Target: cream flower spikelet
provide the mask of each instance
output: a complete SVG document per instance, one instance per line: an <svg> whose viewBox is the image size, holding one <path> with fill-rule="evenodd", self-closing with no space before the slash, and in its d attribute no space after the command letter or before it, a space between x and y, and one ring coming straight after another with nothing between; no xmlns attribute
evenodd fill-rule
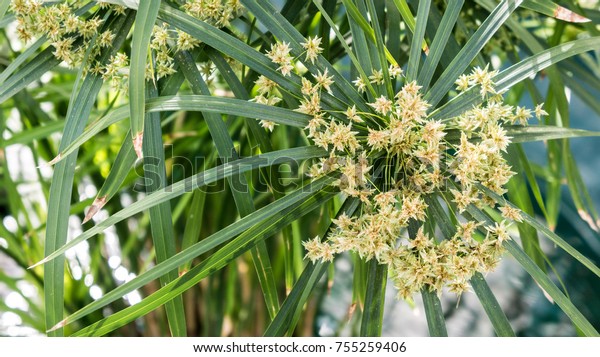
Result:
<svg viewBox="0 0 600 357"><path fill-rule="evenodd" d="M383 87L371 88L371 84L379 86L389 80L380 69L371 69L368 78L359 77L352 81L358 94L374 90L377 95L368 94L372 99L361 105L354 103L338 107L331 94L337 85L329 69L318 70L310 76L306 73L297 73L301 78L299 106L294 110L312 116L305 129L308 137L314 144L327 150L330 157L320 159L309 168L308 173L314 180L327 174L338 177L332 184L345 196L357 200L361 205L354 215L343 213L333 220L333 229L322 239L318 237L304 242L306 258L312 261L332 261L338 253L352 251L365 260L374 259L387 266L400 298L409 300L424 288L440 293L444 287L458 295L470 290L469 281L474 273L490 271L496 267L504 251L503 243L510 239L510 223L522 221L521 213L507 204L498 208L505 221L484 225L466 214L473 208L497 208L487 189L501 196L506 190L505 185L514 174L504 156L512 140L505 125L520 124L524 126L534 113L538 118L546 114L540 106L534 111L505 104L494 88L495 71L478 67L458 78L456 84L459 91L480 91L482 103L450 118L430 118L430 106L416 81L405 81L401 67L391 65L387 72L399 85L393 99L386 93L378 93ZM277 42L266 55L284 76L305 67L295 65L288 42ZM454 230L450 236L440 237L434 224L425 224L438 209L437 205L454 211L458 222L456 226L444 227L442 231ZM308 54L302 58L312 64L315 57L307 52L321 44L310 38L301 45ZM261 94L267 86L261 78L258 90ZM408 226L421 227L413 233Z"/></svg>

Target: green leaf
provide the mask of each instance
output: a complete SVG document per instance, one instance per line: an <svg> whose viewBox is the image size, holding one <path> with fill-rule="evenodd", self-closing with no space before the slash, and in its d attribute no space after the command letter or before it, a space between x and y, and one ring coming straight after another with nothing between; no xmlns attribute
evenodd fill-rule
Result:
<svg viewBox="0 0 600 357"><path fill-rule="evenodd" d="M274 317L279 307L279 302L276 285L271 266L270 258L266 246L264 242L259 242L254 249L251 249L252 257L268 310L271 317ZM228 133L227 128L219 115L211 112L203 112L212 138L222 161L225 162L238 159L238 154L234 147L233 142ZM194 93L198 95L210 95L209 89L202 77L191 56L188 52L181 52L176 55L176 59L180 66ZM244 174L232 176L232 180L228 180L240 216L243 217L251 213L255 210L254 203L249 191L249 186ZM240 185L236 187L234 182Z"/></svg>
<svg viewBox="0 0 600 357"><path fill-rule="evenodd" d="M409 82L416 81L419 68L420 59L422 55L421 51L422 47L421 45L424 39L431 0L425 0L419 2L416 19L416 25L413 38L411 44L408 65L406 73L406 80Z"/></svg>
<svg viewBox="0 0 600 357"><path fill-rule="evenodd" d="M391 63L395 63L395 61L385 46L381 27L376 8L373 0L366 0L372 26L374 30L376 42L375 40L379 63L384 78L385 88L389 98L392 98L395 94L388 68L388 62L385 57L387 53Z"/></svg>
<svg viewBox="0 0 600 357"><path fill-rule="evenodd" d="M29 47L13 60L11 62L0 74L0 85L4 83L9 76L15 71L32 55L39 50L41 46L45 44L48 41L46 37L42 37L29 46ZM42 55L44 58L48 58L46 53ZM30 81L31 77L30 78L26 80ZM40 61L39 64L44 63ZM30 62L36 61L35 59Z"/></svg>
<svg viewBox="0 0 600 357"><path fill-rule="evenodd" d="M265 105L238 99L228 98L214 97L203 95L181 95L170 97L161 97L147 102L149 111L174 111L178 110L197 111L234 115L262 120L263 119L273 121L280 124L303 128L308 124L310 116L289 109Z"/></svg>
<svg viewBox="0 0 600 357"><path fill-rule="evenodd" d="M460 12L464 3L464 0L455 1L449 2L435 36L431 45L430 51L418 76L417 83L422 86L422 92L427 92L435 71L444 52L447 43Z"/></svg>
<svg viewBox="0 0 600 357"><path fill-rule="evenodd" d="M245 100L249 100L249 95L247 90L239 80L231 67L223 57L216 51L210 50L207 54L219 70L225 80L232 89L237 98ZM293 239L288 226L283 231L284 243L287 248L284 257L285 262L286 292L290 290L295 278L292 267L294 259L294 251L291 242ZM257 141L261 152L267 152L274 151L267 132L254 120L246 120L243 121L250 131L250 138ZM277 199L283 197L285 190L281 183L281 178L276 169L274 170L260 169L261 175L270 187L274 197Z"/></svg>
<svg viewBox="0 0 600 357"><path fill-rule="evenodd" d="M183 251L197 243L199 238L204 218L204 212L206 197L206 190L198 189L194 191L188 214L186 217L186 222L182 242L182 251ZM192 260L188 260L179 270L180 274L187 272L191 268Z"/></svg>
<svg viewBox="0 0 600 357"><path fill-rule="evenodd" d="M429 333L431 337L446 337L448 336L446 328L444 316L440 301L437 295L433 292L428 290L428 288L424 288L421 292L422 297L424 306Z"/></svg>
<svg viewBox="0 0 600 357"><path fill-rule="evenodd" d="M40 140L44 139L48 137L53 133L63 130L65 123L64 121L54 121L43 125L37 126L31 129L20 132L14 135L8 139L3 141L0 145L0 147L5 148L11 145L18 144L28 144L36 140Z"/></svg>
<svg viewBox="0 0 600 357"><path fill-rule="evenodd" d="M153 30L161 3L161 0L146 0L139 3L139 7L136 14L131 46L131 58L129 76L129 95L130 123L133 145L138 157L142 157L142 147L145 113L145 96L146 66L148 54L148 50Z"/></svg>
<svg viewBox="0 0 600 357"><path fill-rule="evenodd" d="M591 324L562 292L554 284L548 277L521 249L516 242L509 240L504 245L511 255L515 258L540 286L553 300L561 309L586 336L598 337L600 335L597 331Z"/></svg>
<svg viewBox="0 0 600 357"><path fill-rule="evenodd" d="M129 138L129 131L116 157L108 176L98 192L98 193L92 204L88 210L82 224L88 222L95 214L101 210L104 206L118 191L133 167L137 157L133 147L133 143ZM77 140L72 143L76 144Z"/></svg>
<svg viewBox="0 0 600 357"><path fill-rule="evenodd" d="M520 144L515 145L515 150L518 154L519 160L519 165L521 169L525 174L530 187L533 192L535 198L537 203L545 217L547 217L547 213L541 192L531 165L528 160L525 152Z"/></svg>
<svg viewBox="0 0 600 357"><path fill-rule="evenodd" d="M1 0L0 3L0 19L3 18L10 5L11 1L12 0Z"/></svg>
<svg viewBox="0 0 600 357"><path fill-rule="evenodd" d="M576 23L580 23L587 22L591 21L591 20L555 3L555 2L547 0L524 0L522 6L523 7L543 14L552 17L569 22Z"/></svg>
<svg viewBox="0 0 600 357"><path fill-rule="evenodd" d="M385 301L385 294L387 278L388 266L384 264L380 264L375 258L368 262L367 281L367 285L363 315L362 317L360 335L363 337L376 337L381 336Z"/></svg>
<svg viewBox="0 0 600 357"><path fill-rule="evenodd" d="M502 337L515 337L515 334L507 318L495 297L481 273L476 272L470 280L470 283L473 289L481 303L493 326L497 336Z"/></svg>
<svg viewBox="0 0 600 357"><path fill-rule="evenodd" d="M459 53L452 61L433 86L430 91L426 94L425 98L432 106L436 106L453 86L456 80L468 67L479 52L508 18L513 11L521 4L523 0L502 0L491 14L481 25L468 41Z"/></svg>
<svg viewBox="0 0 600 357"><path fill-rule="evenodd" d="M116 313L77 332L75 336L92 335L96 336L103 335L151 311L184 292L195 285L204 278L225 266L234 259L251 248L257 243L278 232L281 228L318 207L332 197L333 193L318 188L333 181L329 177L312 183L317 192L303 188L268 206L249 215L227 228L200 242L188 250L210 243L221 243L233 237L232 230L241 235L214 253L173 282L163 287L137 304ZM182 252L163 265L169 265L169 269L179 265L185 260L180 257L186 252ZM137 278L137 282L152 272L157 271L163 267L159 265ZM260 219L260 223L250 226L245 222L252 222L253 219ZM130 289L134 280L127 283Z"/></svg>
<svg viewBox="0 0 600 357"><path fill-rule="evenodd" d="M315 193L303 187L275 202L256 211L182 251L164 262L151 268L142 274L107 293L104 296L71 315L59 324L63 326L71 323L105 306L131 292L162 276L171 270L186 265L195 258L229 241L240 234L258 230L274 222L273 215L277 215L281 217L290 216L288 213L305 201ZM317 191L332 180L320 180L313 188ZM181 276L186 276L192 271L188 271Z"/></svg>
<svg viewBox="0 0 600 357"><path fill-rule="evenodd" d="M521 174L521 164L519 160L518 152L516 147L512 145L508 148L507 157L508 163L517 174L512 177L506 186L508 190L508 198L519 207L519 209L528 214L533 215L534 211L526 183ZM544 259L544 255L539 245L538 233L536 229L525 223L517 223L518 230L522 245L525 251L536 263L543 271L547 271Z"/></svg>
<svg viewBox="0 0 600 357"><path fill-rule="evenodd" d="M257 168L290 162L297 162L305 159L323 157L328 155L327 151L316 147L301 147L285 150L281 150L241 159L204 171L166 187L145 197L116 213L67 243L39 262L35 266L48 262L63 254L67 250L80 243L102 232L107 228L153 206L170 200L198 188L228 177L246 172Z"/></svg>
<svg viewBox="0 0 600 357"><path fill-rule="evenodd" d="M286 298L277 314L265 331L264 336L268 337L283 336L294 329L299 316L307 300L319 281L330 265L329 262L318 262L314 263L308 263L304 269L300 277ZM352 216L359 206L360 201L355 198L350 198L345 200L337 214L338 218L344 212L347 216ZM321 236L326 236L328 231L333 227L331 223L326 232Z"/></svg>
<svg viewBox="0 0 600 357"><path fill-rule="evenodd" d="M589 259L548 228L533 217L524 212L521 212L522 220L534 228L541 232L551 240L555 244L561 248L567 253L573 257L582 264L599 277L600 277L600 269ZM479 185L480 189L500 204L509 206L515 208L519 208L487 188L483 186Z"/></svg>
<svg viewBox="0 0 600 357"><path fill-rule="evenodd" d="M301 312L308 297L328 268L329 263L316 262L318 263L308 263L297 281L283 303L282 307L267 328L264 334L265 337L285 336L286 332L292 330L295 326L294 317Z"/></svg>
<svg viewBox="0 0 600 357"><path fill-rule="evenodd" d="M318 0L313 0L313 4L321 11L322 16L334 32L341 45L345 50L353 64L356 71L357 71L364 82L370 95L375 97L375 91L366 74L363 68L373 68L369 54L368 45L365 36L365 32L360 30L355 26L360 23L353 17L350 21L351 30L353 35L353 43L354 52L346 42L342 33L340 32L335 23L325 11L322 7ZM366 22L366 20L360 15L360 11L356 7L356 6L347 0L343 0L349 15L353 15ZM367 22L366 26L370 28Z"/></svg>
<svg viewBox="0 0 600 357"><path fill-rule="evenodd" d="M75 168L76 156L73 156L57 165L54 170L53 177L58 177L58 180L53 180L48 201L48 214L46 225L45 255L49 255L65 244L67 237L69 211L63 208L70 206L70 202ZM101 88L103 82L101 77L90 74L83 81L81 88L73 91L62 137L60 149L64 149L82 132L97 95ZM64 290L64 256L58 258L44 266L44 289L46 312L46 327L50 328L63 318ZM115 19L113 25L120 29L116 36L114 49L103 53L100 59L101 64L107 60L110 54L123 43L132 24L133 16L122 16ZM52 336L62 336L62 330L56 330L48 334ZM77 77L82 78L82 68Z"/></svg>
<svg viewBox="0 0 600 357"><path fill-rule="evenodd" d="M553 140L557 139L600 136L600 132L591 131L580 129L576 129L561 127L546 125L537 125L533 126L506 126L505 128L507 135L512 138L511 143L518 143ZM460 139L460 133L456 130L449 130L446 139L452 143L458 143Z"/></svg>
<svg viewBox="0 0 600 357"><path fill-rule="evenodd" d="M146 191L149 194L164 188L167 182L165 159L160 121L160 113L147 113L143 133L144 174ZM175 238L173 230L172 214L170 202L164 202L149 208L151 232L157 265L176 254ZM168 322L172 336L179 337L187 335L183 298L179 296L166 303L165 308ZM160 285L164 286L178 278L178 272L175 268L160 278ZM151 84L146 87L148 99L158 96L156 88Z"/></svg>
<svg viewBox="0 0 600 357"><path fill-rule="evenodd" d="M148 98L145 111L150 113L170 111L197 111L208 113L228 114L262 120L269 120L281 124L295 127L304 128L308 123L310 116L289 109L265 105L232 98L225 98L202 95L178 95L153 98ZM111 111L88 126L84 132L66 148L53 160L52 164L57 163L67 157L85 143L109 126L127 118L129 114L128 107L120 107Z"/></svg>
<svg viewBox="0 0 600 357"><path fill-rule="evenodd" d="M593 201L582 178L568 143L566 141L563 146L563 156L565 168L565 172L569 189L579 215L595 232L600 232L600 220Z"/></svg>
<svg viewBox="0 0 600 357"><path fill-rule="evenodd" d="M54 49L49 47L36 56L34 60L30 61L17 72L5 80L0 91L0 104L11 98L15 94L32 82L39 79L42 75L56 66L61 62L53 56Z"/></svg>
<svg viewBox="0 0 600 357"><path fill-rule="evenodd" d="M416 22L414 17L411 12L407 2L405 1L407 0L393 0L393 1L401 15L402 18L407 25L410 30L410 31L414 33L416 28Z"/></svg>

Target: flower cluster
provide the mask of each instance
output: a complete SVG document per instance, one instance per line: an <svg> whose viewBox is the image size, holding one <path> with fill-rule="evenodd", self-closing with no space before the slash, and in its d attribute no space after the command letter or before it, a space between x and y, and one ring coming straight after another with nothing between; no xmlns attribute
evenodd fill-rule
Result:
<svg viewBox="0 0 600 357"><path fill-rule="evenodd" d="M216 27L224 27L229 25L231 20L239 16L243 12L244 8L239 0L189 0L182 6L186 13L199 19Z"/></svg>
<svg viewBox="0 0 600 357"><path fill-rule="evenodd" d="M115 36L110 30L99 32L103 21L95 16L85 19L76 15L67 3L62 3L50 5L44 5L42 0L12 0L11 8L16 17L17 27L17 33L20 40L26 42L43 35L47 36L55 49L53 53L56 58L64 62L71 67L81 64L89 44L94 36L98 35L92 46L90 54L91 59L95 58L100 52L102 48L111 46ZM123 7L114 7L119 11L124 11Z"/></svg>
<svg viewBox="0 0 600 357"><path fill-rule="evenodd" d="M359 111L356 106L332 109L321 100L331 93L335 78L326 71L303 75L300 104L296 110L312 117L306 129L308 138L330 153L310 168L309 175L314 178L333 174L339 177L333 184L345 195L359 199L362 204L359 216L342 215L333 221L335 227L323 241L318 236L304 243L308 259L331 261L339 253L353 251L366 260L375 259L382 264L387 264L392 278L401 298L409 300L416 293L425 288L441 293L443 286L460 295L469 288L469 280L475 272L487 272L495 267L503 253L502 243L509 238L508 229L510 222L521 221L520 211L509 206L499 208L504 220L494 225L485 226L463 213L470 206L495 208L496 204L480 187L484 187L498 194L505 194L505 184L514 174L503 155L511 139L507 133L507 125L524 124L534 115L539 116L546 114L540 105L534 111L504 104L501 95L495 91L493 79L497 72L477 67L469 74L461 76L456 83L458 92L478 88L483 103L452 118L436 120L429 117L430 104L425 100L418 82L405 80L400 66L391 65L386 73L399 85L394 97L376 93L376 86L389 80L381 69L372 69L370 75L357 78L354 82L358 92L371 94L370 110ZM458 213L458 223L453 236L437 241L433 225L423 225L430 214L431 200L439 200ZM275 43L267 55L283 75L288 76L296 67L289 43ZM267 93L271 96L254 100L267 104L274 104L277 84L262 76L257 82L260 97ZM303 44L306 54L305 60L313 62L318 54L308 54L309 48L318 51L320 39L314 38ZM411 221L421 226L413 237L407 237L408 226Z"/></svg>
<svg viewBox="0 0 600 357"><path fill-rule="evenodd" d="M111 58L107 64L99 64L96 59L102 49L112 46L115 35L110 29L101 30L102 20L96 16L77 16L71 7L67 2L47 4L42 0L11 0L11 8L16 17L18 38L25 42L41 36L48 36L54 49L55 57L71 67L83 65L85 70L102 76L114 89L127 90L129 73L129 57L124 53L118 53ZM147 65L146 77L159 79L175 73L173 53L177 51L191 50L201 42L182 31L170 28L165 24L154 26L150 47L153 52L153 61ZM187 13L214 26L221 27L225 26L242 12L243 8L239 0L189 0L182 7ZM99 0L98 9L109 9L119 14L124 14L127 8ZM82 63L86 52L91 45L88 63Z"/></svg>

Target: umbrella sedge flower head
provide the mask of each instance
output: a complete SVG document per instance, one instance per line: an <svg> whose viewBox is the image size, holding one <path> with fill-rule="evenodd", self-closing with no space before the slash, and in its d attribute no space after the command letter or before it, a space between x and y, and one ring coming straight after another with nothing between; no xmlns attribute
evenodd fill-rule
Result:
<svg viewBox="0 0 600 357"><path fill-rule="evenodd" d="M543 109L544 103L541 103L536 106L534 111L535 115L538 120L540 119L544 116L548 116L549 114Z"/></svg>
<svg viewBox="0 0 600 357"><path fill-rule="evenodd" d="M289 76L294 68L292 64L293 57L290 54L291 48L289 47L289 43L283 42L281 43L276 43L272 44L271 49L267 54L267 56L271 61L279 66L277 70L281 72L285 76Z"/></svg>
<svg viewBox="0 0 600 357"><path fill-rule="evenodd" d="M456 82L459 92L478 88L483 102L450 118L429 118L430 106L416 81L402 83L402 70L397 66L390 66L388 73L400 84L393 98L389 98L389 93L378 93L383 87L371 88L377 92L371 101L340 106L344 100L330 95L336 83L329 70L317 70L317 74L297 73L301 78L301 97L295 111L311 116L306 127L308 137L314 144L327 150L330 156L319 160L307 170L312 180L327 175L336 175L332 185L349 199L356 199L360 204L360 210L343 213L333 220L334 228L322 239L318 237L304 242L306 258L312 261L331 261L341 252L352 251L365 260L374 259L387 266L400 298L409 300L424 288L440 293L444 287L459 295L470 290L469 280L477 272L485 273L496 267L503 252L503 243L510 239L510 222L521 222L519 210L504 204L498 210L506 220L496 224L482 224L464 213L471 209L496 208L496 203L486 192L491 191L498 195L504 195L506 182L514 175L504 156L511 139L505 126L517 123L525 125L532 114L531 110L504 104L501 96L495 91L493 79L498 72L478 67L468 74L462 75ZM458 222L452 236L440 237L424 223L438 209L429 206L437 199L457 214ZM266 56L279 66L285 76L282 66L297 71L304 66L296 66L288 42L274 43ZM358 93L364 93L369 84L385 84L388 80L380 69L372 69L368 79L359 77L353 82ZM267 95L280 95L267 88L275 87L265 78L259 77L255 102L268 103L257 98ZM319 41L310 38L302 45L306 51L318 48ZM409 221L421 227L412 235L408 233ZM545 115L541 106L535 109L536 116ZM313 62L314 56L308 54L303 60Z"/></svg>
<svg viewBox="0 0 600 357"><path fill-rule="evenodd" d="M84 14L78 15L74 12L76 2L50 2L39 0L11 0L10 6L16 18L17 27L16 32L21 41L27 42L37 37L48 36L53 47L53 55L70 68L81 66L84 74L90 73L101 76L116 90L126 90L128 86L128 76L129 70L124 64L113 61L119 53L113 55L112 59L105 63L99 63L100 54L113 46L117 35L116 30L107 27L103 19L97 16ZM153 62L146 65L146 79L159 79L176 73L173 56L175 51L191 50L201 44L198 40L183 31L174 29L165 24L159 24L153 28L150 46L153 54ZM243 8L238 0L189 0L182 7L188 14L217 27L225 26L233 19L241 14ZM99 8L121 16L125 15L126 7L103 1L98 1Z"/></svg>
<svg viewBox="0 0 600 357"><path fill-rule="evenodd" d="M306 56L305 61L310 61L313 65L318 56L323 50L320 46L322 39L316 36L312 38L310 37L309 36L306 42L301 43L306 52Z"/></svg>

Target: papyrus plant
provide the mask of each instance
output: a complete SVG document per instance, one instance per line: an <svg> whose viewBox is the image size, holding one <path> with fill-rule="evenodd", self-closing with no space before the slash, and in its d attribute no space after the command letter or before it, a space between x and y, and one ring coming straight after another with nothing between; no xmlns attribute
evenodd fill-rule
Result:
<svg viewBox="0 0 600 357"><path fill-rule="evenodd" d="M539 244L539 234L598 276L599 267L555 233L563 177L582 218L596 232L600 222L569 150L568 138L597 135L593 132L569 128L565 85L583 97L592 110L600 110L579 79L597 91L598 28L574 1L569 10L552 2L531 0L421 1L328 0L275 2L246 0L134 1L76 1L4 0L0 2L1 25L14 29L6 37L25 46L20 53L10 53L0 76L0 102L5 110L14 107L26 130L12 135L1 147L24 143L34 149L36 165L52 168L50 181L41 176L44 208L30 213L31 203L20 197L3 158L9 212L23 228L11 232L2 225L3 252L25 270L25 278L43 291L43 323L34 320L30 325L53 336L127 334L157 325L155 334L304 334L302 323L310 327L311 299L335 258L351 256L356 273L354 299L361 317L360 335L381 335L385 288L390 280L401 299L411 303L415 295L422 295L430 335L447 335L439 295L476 293L499 336L515 335L484 277L506 256L511 254L585 335L597 335L597 330L546 273L550 266ZM549 169L537 177L520 143L545 140ZM84 271L102 292L92 300L72 292L87 288L77 271ZM545 99L531 80L542 70L551 83ZM98 187L82 204L72 197L84 185ZM84 243L93 259L86 263L69 253ZM518 103L526 87L535 104L526 107ZM522 26L522 18L535 18L536 30ZM51 114L42 114L40 102L52 102ZM539 36L540 29L554 32L550 40ZM162 306L166 313L163 321L153 312ZM112 243L100 244L97 236L112 237ZM119 269L131 272L125 279L114 274ZM48 72L55 76L51 82L39 80ZM537 181L548 181L544 196ZM31 296L30 305L41 304Z"/></svg>

